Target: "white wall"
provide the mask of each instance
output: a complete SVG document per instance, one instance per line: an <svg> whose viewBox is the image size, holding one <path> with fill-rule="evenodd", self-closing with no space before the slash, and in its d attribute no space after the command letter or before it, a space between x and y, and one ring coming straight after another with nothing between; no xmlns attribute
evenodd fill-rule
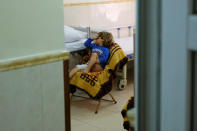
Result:
<svg viewBox="0 0 197 131"><path fill-rule="evenodd" d="M108 4L96 4L76 6L65 6L64 9L64 23L65 25L76 26L84 26L103 27L122 26L135 25L136 17L135 19L136 9L136 3L135 1L131 1L129 2L110 3Z"/></svg>
<svg viewBox="0 0 197 131"><path fill-rule="evenodd" d="M56 62L42 65L38 65L33 67L24 68L5 72L0 72L0 130L3 131L65 131L64 112L64 103L63 74L63 62Z"/></svg>
<svg viewBox="0 0 197 131"><path fill-rule="evenodd" d="M0 3L0 56L0 60L4 60L10 58L32 55L49 51L58 50L64 48L63 28L63 0L34 0L30 1L20 0L16 0L12 1L8 0L1 0Z"/></svg>
<svg viewBox="0 0 197 131"><path fill-rule="evenodd" d="M63 62L55 62L52 63L23 68L0 73L0 130L3 131L65 131L64 111L63 72ZM63 14L63 0L18 0L14 1L6 0L1 0L0 3L0 66L5 61L9 59L13 59L20 57L45 53L51 51L64 49Z"/></svg>

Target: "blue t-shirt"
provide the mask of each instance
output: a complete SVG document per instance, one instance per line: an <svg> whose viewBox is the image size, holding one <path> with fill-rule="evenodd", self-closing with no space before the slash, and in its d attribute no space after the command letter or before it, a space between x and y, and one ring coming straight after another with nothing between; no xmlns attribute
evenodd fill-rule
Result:
<svg viewBox="0 0 197 131"><path fill-rule="evenodd" d="M99 62L100 62L103 69L104 69L105 66L109 56L110 52L109 48L103 47L105 46L101 46L94 44L92 44L93 39L89 38L88 38L86 42L84 44L85 46L92 49L92 52L94 52L98 54Z"/></svg>

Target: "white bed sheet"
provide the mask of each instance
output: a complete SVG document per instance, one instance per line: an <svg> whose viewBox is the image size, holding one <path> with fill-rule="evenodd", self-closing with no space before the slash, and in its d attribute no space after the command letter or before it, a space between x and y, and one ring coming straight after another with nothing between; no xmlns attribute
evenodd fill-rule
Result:
<svg viewBox="0 0 197 131"><path fill-rule="evenodd" d="M123 50L127 55L132 54L134 54L134 46L133 37L126 37L122 38L115 38L114 41L120 45ZM65 43L65 46L66 50L70 51L70 52L82 50L86 48L84 45L84 42L88 39L81 39L81 40L74 42L69 43Z"/></svg>
<svg viewBox="0 0 197 131"><path fill-rule="evenodd" d="M84 45L84 42L88 39L81 39L81 40L74 42L68 43L64 43L65 45L66 50L70 51L70 52L82 50L86 48Z"/></svg>
<svg viewBox="0 0 197 131"><path fill-rule="evenodd" d="M134 54L134 44L133 37L125 37L123 38L115 38L114 40L116 43L120 45L123 50L127 55L132 54Z"/></svg>

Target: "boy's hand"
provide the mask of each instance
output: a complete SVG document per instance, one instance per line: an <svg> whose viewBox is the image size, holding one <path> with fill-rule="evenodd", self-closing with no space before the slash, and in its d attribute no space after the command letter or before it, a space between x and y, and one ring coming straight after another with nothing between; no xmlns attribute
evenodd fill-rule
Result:
<svg viewBox="0 0 197 131"><path fill-rule="evenodd" d="M91 39L96 40L98 37L98 35L95 35L91 37Z"/></svg>

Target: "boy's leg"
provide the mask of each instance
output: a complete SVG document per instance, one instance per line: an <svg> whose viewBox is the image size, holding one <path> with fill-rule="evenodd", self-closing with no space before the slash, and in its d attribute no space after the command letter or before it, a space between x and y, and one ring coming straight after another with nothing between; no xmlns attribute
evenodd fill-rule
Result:
<svg viewBox="0 0 197 131"><path fill-rule="evenodd" d="M81 70L83 70L88 66L87 62L86 64L77 65L71 70L69 74L69 78L72 78L75 73Z"/></svg>
<svg viewBox="0 0 197 131"><path fill-rule="evenodd" d="M69 78L73 78L71 77L78 71L80 70L76 67L75 67L70 71L69 76Z"/></svg>
<svg viewBox="0 0 197 131"><path fill-rule="evenodd" d="M88 60L88 64L87 68L86 68L82 71L85 73L91 72L90 71L94 64L100 62L98 61L98 57L97 53L92 53L89 61Z"/></svg>

